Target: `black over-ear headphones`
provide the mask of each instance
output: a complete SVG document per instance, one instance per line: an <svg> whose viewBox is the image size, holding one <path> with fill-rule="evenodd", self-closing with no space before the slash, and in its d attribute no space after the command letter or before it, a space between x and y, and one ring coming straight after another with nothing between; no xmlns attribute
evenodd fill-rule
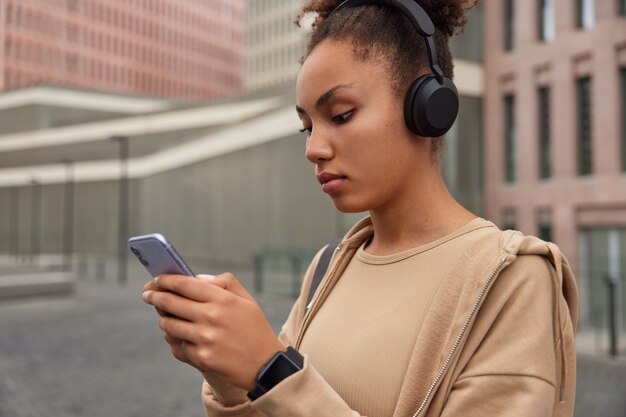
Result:
<svg viewBox="0 0 626 417"><path fill-rule="evenodd" d="M459 105L459 99L457 90L452 80L444 76L443 72L438 64L433 36L435 31L434 24L423 8L415 0L346 0L337 6L328 17L342 8L369 5L376 5L392 7L401 11L408 17L418 34L425 38L429 62L432 73L421 76L414 81L407 92L404 106L405 120L408 127L414 133L424 137L439 137L446 133L452 126L458 113Z"/></svg>

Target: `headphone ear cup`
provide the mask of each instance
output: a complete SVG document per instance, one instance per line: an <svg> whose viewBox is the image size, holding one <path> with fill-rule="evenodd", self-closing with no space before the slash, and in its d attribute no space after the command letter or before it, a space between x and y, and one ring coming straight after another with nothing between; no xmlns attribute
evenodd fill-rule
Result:
<svg viewBox="0 0 626 417"><path fill-rule="evenodd" d="M404 110L407 127L414 133L423 137L439 137L445 134L453 125L458 113L459 105L459 99L457 90L453 82L445 77L443 84L439 83L433 74L427 74L416 79L409 88L405 100Z"/></svg>

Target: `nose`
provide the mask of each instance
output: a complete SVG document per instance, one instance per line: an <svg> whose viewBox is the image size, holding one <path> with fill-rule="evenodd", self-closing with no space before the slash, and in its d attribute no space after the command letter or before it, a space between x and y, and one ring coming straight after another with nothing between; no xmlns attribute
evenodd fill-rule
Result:
<svg viewBox="0 0 626 417"><path fill-rule="evenodd" d="M312 131L307 140L305 156L311 163L315 164L332 159L334 156L334 150L326 136L318 129Z"/></svg>

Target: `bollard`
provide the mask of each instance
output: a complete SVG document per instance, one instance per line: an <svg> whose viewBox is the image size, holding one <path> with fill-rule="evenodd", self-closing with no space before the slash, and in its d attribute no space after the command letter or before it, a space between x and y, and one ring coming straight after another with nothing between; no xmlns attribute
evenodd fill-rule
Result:
<svg viewBox="0 0 626 417"><path fill-rule="evenodd" d="M619 351L618 344L618 317L616 297L617 295L617 282L608 275L605 278L608 288L608 297L609 295L608 309L609 339L609 354L612 356L617 356Z"/></svg>
<svg viewBox="0 0 626 417"><path fill-rule="evenodd" d="M122 136L115 136L110 139L119 142L119 152L120 168L119 189L118 202L119 206L118 213L118 284L125 285L127 281L127 266L128 254L127 241L129 237L128 229L129 219L129 177L128 168L129 148L128 137Z"/></svg>
<svg viewBox="0 0 626 417"><path fill-rule="evenodd" d="M99 257L96 262L96 279L99 283L100 282L104 281L105 277L105 261L103 258Z"/></svg>
<svg viewBox="0 0 626 417"><path fill-rule="evenodd" d="M263 275L262 277L263 269L263 259L261 254L255 254L254 259L254 268L255 272L254 275L254 289L257 294L262 293Z"/></svg>
<svg viewBox="0 0 626 417"><path fill-rule="evenodd" d="M78 278L79 280L83 280L86 278L87 274L87 261L86 256L82 256L79 258L78 269Z"/></svg>
<svg viewBox="0 0 626 417"><path fill-rule="evenodd" d="M66 166L66 176L64 188L63 224L63 269L66 271L71 271L73 262L73 251L74 245L73 241L74 227L74 201L75 181L73 160L65 159L62 161Z"/></svg>

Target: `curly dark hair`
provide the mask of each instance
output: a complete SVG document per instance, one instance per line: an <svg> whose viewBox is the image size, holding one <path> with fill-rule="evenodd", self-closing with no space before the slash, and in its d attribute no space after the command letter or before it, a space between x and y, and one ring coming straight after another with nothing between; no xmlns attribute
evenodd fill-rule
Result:
<svg viewBox="0 0 626 417"><path fill-rule="evenodd" d="M385 66L395 92L402 98L413 80L429 66L425 42L417 33L408 18L396 8L372 5L344 8L327 17L343 0L310 0L302 8L295 22L299 27L305 16L311 13L316 15L312 25L313 32L302 61L306 59L317 45L326 39L337 40L348 40L352 42L355 57L362 60L373 60ZM435 27L434 41L436 46L438 63L446 77L453 78L453 60L448 43L451 36L462 32L466 22L465 13L479 1L477 0L420 0L419 3L429 15Z"/></svg>

